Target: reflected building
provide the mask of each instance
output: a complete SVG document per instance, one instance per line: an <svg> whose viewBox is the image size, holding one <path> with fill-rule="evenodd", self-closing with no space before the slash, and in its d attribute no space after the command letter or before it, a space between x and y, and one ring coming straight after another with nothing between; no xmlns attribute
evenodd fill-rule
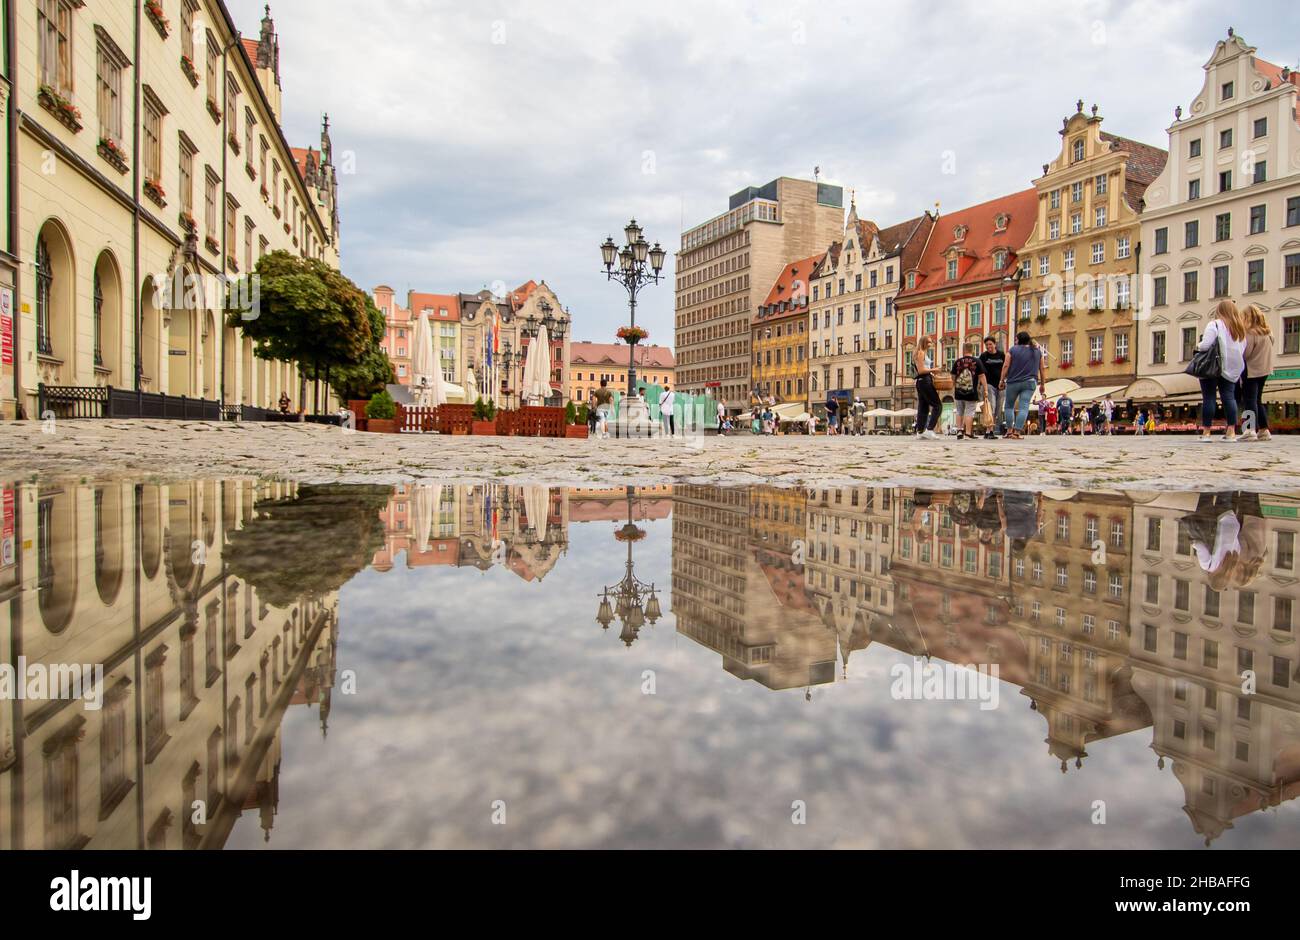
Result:
<svg viewBox="0 0 1300 940"><path fill-rule="evenodd" d="M1133 669L1133 686L1153 713L1153 747L1162 768L1168 760L1185 793L1184 808L1196 832L1211 842L1232 826L1235 818L1300 796L1300 681L1294 615L1300 588L1296 575L1295 544L1300 528L1300 499L1288 496L1234 497L1216 507L1194 493L1147 494L1135 507L1134 589L1130 601L1131 632L1128 653ZM1239 548L1206 571L1197 552L1198 537L1217 532L1225 509L1230 507L1234 521L1227 521L1229 537ZM1254 691L1248 689L1247 674L1254 674Z"/></svg>
<svg viewBox="0 0 1300 940"><path fill-rule="evenodd" d="M0 657L15 668L21 655L28 670L82 664L103 665L102 708L90 710L82 699L18 699L4 702L0 803L9 809L0 837L3 848L220 848L244 811L257 811L268 838L277 806L281 719L290 704L319 705L323 728L333 682L337 621L336 594L275 606L228 569L231 537L256 519L256 500L293 496L293 485L202 481L176 484L30 484L4 489L5 548L0 576Z"/></svg>
<svg viewBox="0 0 1300 940"><path fill-rule="evenodd" d="M1027 671L1022 691L1047 724L1046 746L1064 774L1071 763L1081 768L1089 743L1150 726L1151 714L1132 688L1127 652L1130 633L1129 608L1133 516L1131 500L1122 493L1054 491L1042 494L1037 509L1040 523L1034 536L1010 547L1010 615L1027 654Z"/></svg>

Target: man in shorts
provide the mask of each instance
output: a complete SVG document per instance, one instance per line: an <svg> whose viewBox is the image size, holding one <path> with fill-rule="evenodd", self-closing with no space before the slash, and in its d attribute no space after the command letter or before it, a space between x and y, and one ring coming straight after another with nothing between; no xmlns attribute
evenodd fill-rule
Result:
<svg viewBox="0 0 1300 940"><path fill-rule="evenodd" d="M613 392L607 388L607 380L601 378L599 387L593 394L597 416L597 424L600 438L608 438L608 420L613 398Z"/></svg>
<svg viewBox="0 0 1300 940"><path fill-rule="evenodd" d="M972 344L967 347L965 354L954 361L951 370L954 380L955 419L958 425L958 439L974 437L973 424L981 403L986 397L987 380L984 365L976 355L976 347Z"/></svg>

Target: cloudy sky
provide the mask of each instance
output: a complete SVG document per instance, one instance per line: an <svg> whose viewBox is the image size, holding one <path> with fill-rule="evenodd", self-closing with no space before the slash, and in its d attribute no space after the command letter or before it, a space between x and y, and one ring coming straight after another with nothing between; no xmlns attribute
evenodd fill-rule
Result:
<svg viewBox="0 0 1300 940"><path fill-rule="evenodd" d="M729 193L780 175L807 177L820 165L824 179L856 189L860 213L890 225L939 202L949 210L1028 187L1059 146L1056 132L1078 98L1099 105L1107 130L1163 147L1175 105L1187 106L1201 85L1201 67L1230 25L1276 64L1300 65L1300 5L1278 0L1231 6L1199 0L1072 1L1047 7L1035 2L737 2L677 0L621 4L376 0L362 9L344 0L280 0L271 4L281 41L286 131L294 143L316 140L321 111L330 112L336 156L354 155L356 171L341 180L344 272L361 285L448 292L545 278L575 315L575 337L607 342L626 317L626 295L599 274L598 243L635 214L650 238L675 251L682 229L725 211ZM654 342L672 343L672 282L647 290L640 312ZM245 35L257 35L262 0L226 0ZM949 154L957 172L942 172Z"/></svg>

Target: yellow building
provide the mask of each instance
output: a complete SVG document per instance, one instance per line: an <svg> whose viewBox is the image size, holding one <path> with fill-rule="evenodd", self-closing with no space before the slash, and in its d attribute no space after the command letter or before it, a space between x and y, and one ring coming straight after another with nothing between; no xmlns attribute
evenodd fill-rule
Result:
<svg viewBox="0 0 1300 940"><path fill-rule="evenodd" d="M35 416L38 385L120 388L271 407L283 390L296 400L299 388L292 365L257 359L252 341L224 323L225 281L247 275L261 255L278 249L338 265L337 180L327 118L317 147L292 148L281 130L280 46L269 12L256 39L243 39L220 0L177 0L163 5L164 17L110 0L41 0L17 5L17 70L11 73L8 106L16 109L19 279L11 327L13 362L4 364L4 414Z"/></svg>
<svg viewBox="0 0 1300 940"><path fill-rule="evenodd" d="M1164 167L1168 155L1164 150L1104 132L1095 104L1087 115L1080 99L1076 112L1062 122L1060 151L1034 183L1038 198L1037 217L1032 233L1020 252L1019 321L1048 350L1047 379L1068 378L1083 386L1121 391L1135 376L1135 329L1133 316L1143 193Z"/></svg>
<svg viewBox="0 0 1300 940"><path fill-rule="evenodd" d="M292 705L316 706L323 731L330 708L337 640L337 593L331 592L317 600L272 598L231 571L232 545L255 520L254 500L293 497L294 486L243 481L137 484L129 483L25 485L3 491L17 551L0 568L0 659L10 665L23 656L27 672L102 663L99 709L73 696L7 700L0 712L0 803L7 808L0 849L109 849L220 848L243 813L254 811L268 837L277 811L281 720ZM201 801L206 821L195 821L195 801Z"/></svg>
<svg viewBox="0 0 1300 940"><path fill-rule="evenodd" d="M777 403L805 403L807 399L808 365L807 348L808 302L811 280L814 271L824 256L825 252L787 264L756 311L752 326L751 348L753 355L752 374L753 390L762 396L774 398Z"/></svg>

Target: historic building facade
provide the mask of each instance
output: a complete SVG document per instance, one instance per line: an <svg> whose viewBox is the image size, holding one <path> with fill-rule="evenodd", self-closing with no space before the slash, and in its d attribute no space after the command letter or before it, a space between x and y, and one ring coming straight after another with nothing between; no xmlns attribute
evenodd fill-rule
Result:
<svg viewBox="0 0 1300 940"><path fill-rule="evenodd" d="M1128 385L1135 374L1134 306L1143 192L1163 168L1167 155L1163 150L1103 132L1095 104L1088 115L1080 99L1075 113L1063 121L1060 150L1035 183L1038 206L1033 231L1020 253L1019 321L1048 352L1047 379L1068 378L1083 386L1118 388Z"/></svg>
<svg viewBox="0 0 1300 940"><path fill-rule="evenodd" d="M808 363L808 302L812 275L823 256L817 255L787 264L754 314L751 347L753 353L752 374L753 390L762 396L774 398L778 403L804 403L807 399Z"/></svg>
<svg viewBox="0 0 1300 940"><path fill-rule="evenodd" d="M684 391L718 397L734 412L747 407L751 383L751 319L760 300L790 259L807 257L829 245L841 233L843 222L842 188L819 182L780 177L761 187L747 187L730 197L728 211L683 232L676 259L675 334L678 380Z"/></svg>
<svg viewBox="0 0 1300 940"><path fill-rule="evenodd" d="M1180 106L1168 130L1169 162L1149 187L1141 226L1145 293L1140 330L1139 374L1154 394L1195 391L1195 382L1181 376L1218 300L1229 297L1240 305L1255 303L1269 318L1275 339L1275 362L1270 388L1289 387L1292 402L1300 379L1300 125L1296 124L1300 74L1257 57L1255 49L1230 30L1206 62L1203 86L1185 114Z"/></svg>
<svg viewBox="0 0 1300 940"><path fill-rule="evenodd" d="M902 271L917 265L933 229L934 217L929 213L883 229L870 221L858 219L856 205L852 204L843 234L828 249L814 274L811 290L809 409L823 416L825 399L832 395L847 403L860 397L869 407L892 408L897 377L898 335L894 301L902 285Z"/></svg>
<svg viewBox="0 0 1300 940"><path fill-rule="evenodd" d="M1017 294L1017 257L1034 226L1038 212L1037 190L1030 189L951 213L939 214L929 241L916 264L903 272L904 286L895 299L901 335L899 369L905 377L915 375L913 355L920 337L929 336L936 342L936 368L948 368L964 348L978 344L984 336L993 335L1004 349L1015 330L1011 318ZM899 383L899 402L915 404L915 387L911 381Z"/></svg>
<svg viewBox="0 0 1300 940"><path fill-rule="evenodd" d="M252 341L224 323L224 280L241 278L267 251L284 250L338 265L337 178L327 118L317 147L293 149L281 132L280 44L268 11L256 39L242 39L220 0L166 0L136 17L131 6L102 0L41 0L17 5L17 55L7 107L15 108L18 128L18 255L22 261L11 322L5 319L4 413L34 416L38 384L120 387L270 407L284 390L295 399L299 388L291 364L256 359Z"/></svg>
<svg viewBox="0 0 1300 940"><path fill-rule="evenodd" d="M630 351L626 344L580 341L571 343L567 391L568 401L591 404L593 395L603 379L610 389L621 392L627 389ZM676 388L674 355L671 348L655 344L637 344L630 349L634 351L638 382Z"/></svg>

